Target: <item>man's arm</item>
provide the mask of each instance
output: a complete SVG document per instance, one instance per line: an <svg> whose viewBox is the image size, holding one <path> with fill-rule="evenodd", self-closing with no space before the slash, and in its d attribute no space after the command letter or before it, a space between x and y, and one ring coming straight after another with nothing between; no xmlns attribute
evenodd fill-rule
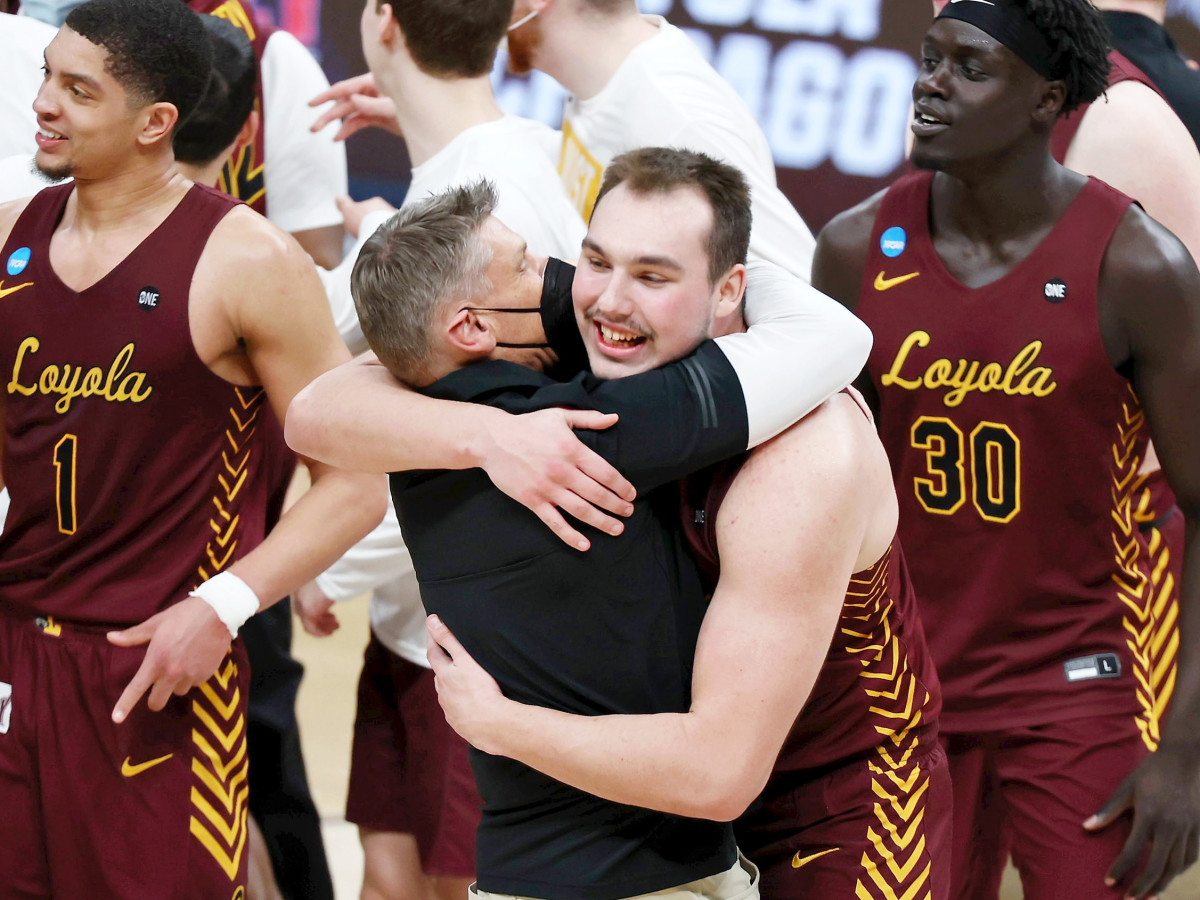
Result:
<svg viewBox="0 0 1200 900"><path fill-rule="evenodd" d="M1111 880L1130 882L1129 897L1157 895L1196 856L1200 819L1200 529L1200 372L1200 274L1184 245L1135 207L1128 213L1110 245L1100 276L1100 325L1110 357L1118 368L1132 364L1134 386L1143 404L1163 470L1186 520L1186 539L1180 595L1178 672L1169 715L1162 727L1159 747L1120 786L1103 810L1084 824L1090 829L1104 828L1128 808L1134 810L1133 831L1109 873ZM1152 844L1144 866L1137 869L1148 842Z"/></svg>
<svg viewBox="0 0 1200 900"><path fill-rule="evenodd" d="M1150 216L1162 224L1182 241L1194 258L1200 259L1200 192L1200 152L1183 123L1162 97L1146 85L1127 80L1109 88L1104 97L1088 107L1065 160L1067 168L1101 179L1139 202Z"/></svg>
<svg viewBox="0 0 1200 900"><path fill-rule="evenodd" d="M701 629L695 657L691 709L683 714L580 716L508 701L436 618L430 621L429 657L448 722L473 745L486 752L512 757L558 780L610 800L700 818L726 821L739 815L762 790L784 740L818 676L853 572L875 561L888 545L895 518L881 541L878 515L892 489L887 463L866 419L850 398L837 398L750 456L726 496L716 523L723 572Z"/></svg>
<svg viewBox="0 0 1200 900"><path fill-rule="evenodd" d="M239 207L228 214L214 231L197 266L189 306L197 351L215 372L228 380L262 384L277 415L282 417L293 396L316 375L344 360L348 355L335 330L311 262L295 241L249 210ZM287 512L263 542L227 569L251 590L261 610L319 574L382 518L385 502L381 477L339 470L322 463L309 462L312 488ZM132 629L110 635L110 641L127 646L149 642L145 660L114 709L114 720L121 721L145 691L151 689L149 707L160 710L171 693L183 693L210 677L228 648L230 632L207 602L192 595Z"/></svg>

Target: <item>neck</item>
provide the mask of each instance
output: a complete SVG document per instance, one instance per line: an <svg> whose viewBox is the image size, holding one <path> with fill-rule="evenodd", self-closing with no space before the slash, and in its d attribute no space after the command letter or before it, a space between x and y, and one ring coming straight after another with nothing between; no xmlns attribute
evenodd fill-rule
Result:
<svg viewBox="0 0 1200 900"><path fill-rule="evenodd" d="M92 180L76 176L73 197L73 219L77 225L89 231L98 232L113 230L137 223L143 216L156 217L164 206L174 206L191 185L168 153L159 160L106 178Z"/></svg>
<svg viewBox="0 0 1200 900"><path fill-rule="evenodd" d="M177 163L180 174L189 181L216 188L222 170L224 166L224 161L226 157L222 157L206 165L182 163Z"/></svg>
<svg viewBox="0 0 1200 900"><path fill-rule="evenodd" d="M392 64L384 71L375 73L380 89L395 101L399 123L414 167L421 165L442 150L458 135L468 128L503 118L503 113L497 104L487 75L470 78L437 78L420 71L411 59L393 53Z"/></svg>
<svg viewBox="0 0 1200 900"><path fill-rule="evenodd" d="M937 231L948 230L986 244L992 244L1033 231L1057 219L1077 190L1077 177L1052 160L1045 144L1039 142L1034 153L1008 152L1003 159L971 172L942 172L935 177L931 198L931 217L937 224Z"/></svg>
<svg viewBox="0 0 1200 900"><path fill-rule="evenodd" d="M1147 17L1161 25L1165 24L1166 12L1166 4L1160 0L1094 0L1094 5L1102 10L1109 10L1136 13Z"/></svg>
<svg viewBox="0 0 1200 900"><path fill-rule="evenodd" d="M618 13L607 17L578 15L560 17L548 11L543 13L544 21L540 26L554 39L544 41L536 60L536 66L551 76L579 100L588 100L603 90L632 51L638 46L660 33L657 25L631 9L628 13Z"/></svg>

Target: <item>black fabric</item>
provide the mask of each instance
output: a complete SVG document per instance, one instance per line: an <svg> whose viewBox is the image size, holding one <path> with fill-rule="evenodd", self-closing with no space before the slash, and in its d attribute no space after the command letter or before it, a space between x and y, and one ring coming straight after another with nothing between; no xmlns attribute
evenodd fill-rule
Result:
<svg viewBox="0 0 1200 900"><path fill-rule="evenodd" d="M1104 10L1103 15L1110 30L1114 46L1144 72L1159 90L1183 122L1200 149L1200 72L1189 68L1183 55L1168 32L1152 19L1136 13Z"/></svg>
<svg viewBox="0 0 1200 900"><path fill-rule="evenodd" d="M544 271L541 310L543 328L548 340L558 356L558 364L550 374L557 379L567 379L589 368L586 348L577 325L573 307L572 288L575 266L550 257Z"/></svg>
<svg viewBox="0 0 1200 900"><path fill-rule="evenodd" d="M708 341L692 356L659 370L607 383L585 373L564 384L507 362L484 362L454 373L427 389L435 397L484 403L516 413L563 406L618 412L621 423L609 430L580 432L580 437L625 474L640 492L624 535L615 538L583 527L593 545L585 554L566 547L529 511L497 490L481 470L392 474L392 493L428 612L438 614L512 699L580 714L683 712L690 706L691 667L705 602L698 575L678 532L675 488L653 491L685 474L745 450L747 439L745 402L733 368L716 345ZM736 855L729 825L688 819L605 801L562 784L512 760L474 752L472 761L485 810L477 836L477 873L480 890L555 900L605 900L668 888L729 869Z"/></svg>
<svg viewBox="0 0 1200 900"><path fill-rule="evenodd" d="M961 20L980 29L1008 48L1039 74L1048 79L1055 78L1054 55L1049 44L1021 7L1006 0L950 0L938 18Z"/></svg>

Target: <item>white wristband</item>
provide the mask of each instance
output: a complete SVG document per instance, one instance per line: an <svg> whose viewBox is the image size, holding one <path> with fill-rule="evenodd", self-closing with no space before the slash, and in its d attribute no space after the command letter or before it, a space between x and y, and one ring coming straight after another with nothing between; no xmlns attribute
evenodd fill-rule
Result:
<svg viewBox="0 0 1200 900"><path fill-rule="evenodd" d="M223 624L228 628L232 638L236 638L238 631L248 618L258 612L260 604L258 597L248 585L232 572L226 571L218 574L202 584L188 595L204 600L214 611Z"/></svg>

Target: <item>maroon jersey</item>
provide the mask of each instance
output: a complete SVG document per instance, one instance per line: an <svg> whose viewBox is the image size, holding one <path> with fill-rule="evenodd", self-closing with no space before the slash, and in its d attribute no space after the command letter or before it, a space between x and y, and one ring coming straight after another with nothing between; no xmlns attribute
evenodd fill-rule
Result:
<svg viewBox="0 0 1200 900"><path fill-rule="evenodd" d="M222 171L218 185L221 190L241 200L263 216L267 214L267 198L265 188L265 129L260 121L253 143L240 149L226 164ZM187 0L189 7L195 11L224 18L245 33L251 42L258 65L255 108L262 116L263 106L263 91L261 64L268 38L276 29L261 22L250 3L239 0Z"/></svg>
<svg viewBox="0 0 1200 900"><path fill-rule="evenodd" d="M925 627L944 691L943 732L988 731L1092 714L1124 712L1136 716L1148 743L1156 741L1163 699L1169 690L1177 641L1172 588L1135 522L1135 502L1146 480L1139 473L1146 441L1145 416L1129 382L1115 371L1103 347L1096 316L1099 272L1109 241L1132 201L1101 182L1090 179L1048 236L1006 276L980 288L968 288L948 273L934 249L929 230L930 172L902 176L885 195L873 231L857 312L876 335L868 368L879 395L881 436L888 450L901 503L900 526Z"/></svg>
<svg viewBox="0 0 1200 900"><path fill-rule="evenodd" d="M927 753L936 745L938 716L941 702L938 680L921 625L902 550L896 541L876 564L851 576L839 620L821 671L782 748L766 791L774 795L825 770L865 759L894 772ZM719 509L744 460L744 456L716 466L685 481L684 532L697 565L711 588L719 577L719 560L715 528Z"/></svg>
<svg viewBox="0 0 1200 900"><path fill-rule="evenodd" d="M198 584L228 567L262 540L266 514L269 461L282 434L260 387L236 387L215 376L195 353L187 308L194 268L215 225L238 202L211 189L195 185L157 229L102 279L79 293L63 284L50 265L49 246L73 185L45 189L28 204L0 253L3 294L0 306L0 371L5 374L3 472L12 502L0 543L0 602L11 610L87 624L122 626L139 622L181 599Z"/></svg>
<svg viewBox="0 0 1200 900"><path fill-rule="evenodd" d="M1085 104L1071 113L1060 117L1052 134L1051 143L1051 152L1056 161L1063 163L1085 115L1091 104ZM1109 53L1110 70L1108 84L1109 88L1124 81L1134 81L1144 84L1156 93L1160 93L1158 89L1140 69L1120 52L1113 50Z"/></svg>

